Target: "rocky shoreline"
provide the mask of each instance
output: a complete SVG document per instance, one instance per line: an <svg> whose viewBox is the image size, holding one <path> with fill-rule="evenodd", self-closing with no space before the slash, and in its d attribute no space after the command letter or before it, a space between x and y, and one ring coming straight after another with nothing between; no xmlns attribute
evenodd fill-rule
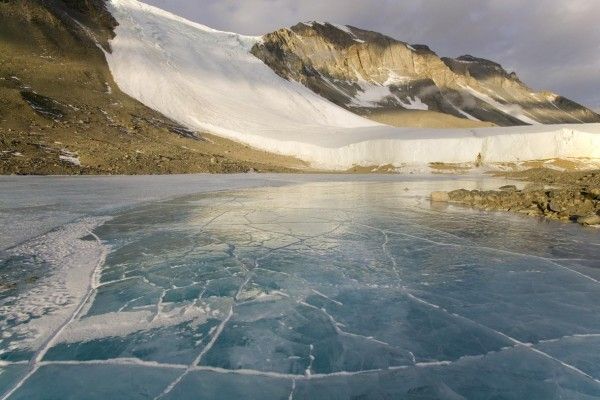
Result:
<svg viewBox="0 0 600 400"><path fill-rule="evenodd" d="M600 227L600 170L591 171L563 172L541 169L502 174L508 178L530 181L521 191L514 184L501 187L497 190L486 191L461 189L449 192L433 192L430 199L435 202L446 202L464 205L478 209L492 211L507 211L556 220L576 222L585 226L595 226Z"/></svg>

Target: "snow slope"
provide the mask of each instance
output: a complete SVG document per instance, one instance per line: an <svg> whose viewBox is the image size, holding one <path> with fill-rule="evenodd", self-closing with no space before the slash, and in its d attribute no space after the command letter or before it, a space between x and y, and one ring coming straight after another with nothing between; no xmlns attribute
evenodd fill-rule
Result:
<svg viewBox="0 0 600 400"><path fill-rule="evenodd" d="M346 169L354 165L421 164L432 162L468 162L476 160L479 155L486 162L502 162L559 157L581 157L600 158L600 124L456 130L435 130L401 129L378 124L351 113L329 102L298 83L285 80L248 52L260 38L213 30L134 0L111 0L110 9L119 24L107 59L116 82L123 91L150 107L193 129L204 130L268 151L295 156L310 162L317 167L333 169Z"/></svg>
<svg viewBox="0 0 600 400"><path fill-rule="evenodd" d="M495 100L491 97L476 90L470 87L461 85L465 90L477 98L485 102L504 113L513 117L525 123L532 125L540 125L540 123L532 118L527 116L524 112L520 106L512 104L503 104Z"/></svg>

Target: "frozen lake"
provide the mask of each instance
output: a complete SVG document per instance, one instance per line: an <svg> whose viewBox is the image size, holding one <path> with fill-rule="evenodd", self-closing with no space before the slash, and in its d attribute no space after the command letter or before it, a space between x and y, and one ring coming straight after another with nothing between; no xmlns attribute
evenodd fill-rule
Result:
<svg viewBox="0 0 600 400"><path fill-rule="evenodd" d="M267 175L229 178L77 178L4 178L0 180L3 222L0 261L0 399L526 399L600 399L600 233L593 229L501 213L486 213L429 202L426 196L433 190L500 186L503 182L473 178L376 177Z"/></svg>

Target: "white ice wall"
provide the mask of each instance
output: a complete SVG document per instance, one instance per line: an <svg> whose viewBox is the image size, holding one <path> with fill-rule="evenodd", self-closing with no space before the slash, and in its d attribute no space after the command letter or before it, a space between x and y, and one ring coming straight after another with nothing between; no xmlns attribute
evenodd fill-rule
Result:
<svg viewBox="0 0 600 400"><path fill-rule="evenodd" d="M110 9L119 24L107 58L114 79L123 91L150 107L193 129L204 130L269 151L299 157L320 168L347 169L354 165L421 164L432 162L472 162L480 155L486 162L506 162L559 157L579 157L600 158L600 124L452 130L408 129L388 127L357 116L329 102L298 83L282 79L248 51L260 38L217 31L181 18L134 0L111 0Z"/></svg>

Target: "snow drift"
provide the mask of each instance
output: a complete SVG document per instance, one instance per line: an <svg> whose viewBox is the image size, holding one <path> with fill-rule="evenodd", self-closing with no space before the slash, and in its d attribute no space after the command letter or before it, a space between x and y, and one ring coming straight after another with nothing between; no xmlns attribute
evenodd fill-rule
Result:
<svg viewBox="0 0 600 400"><path fill-rule="evenodd" d="M134 0L111 0L110 10L118 22L115 39L111 42L112 52L107 58L114 79L123 91L148 106L193 129L203 130L269 151L298 157L318 167L332 169L346 169L356 165L417 165L432 162L462 163L475 161L479 157L485 162L506 162L563 157L600 158L600 124L563 125L452 130L404 129L385 126L360 117L329 102L298 83L281 78L248 51L260 38L217 31Z"/></svg>

